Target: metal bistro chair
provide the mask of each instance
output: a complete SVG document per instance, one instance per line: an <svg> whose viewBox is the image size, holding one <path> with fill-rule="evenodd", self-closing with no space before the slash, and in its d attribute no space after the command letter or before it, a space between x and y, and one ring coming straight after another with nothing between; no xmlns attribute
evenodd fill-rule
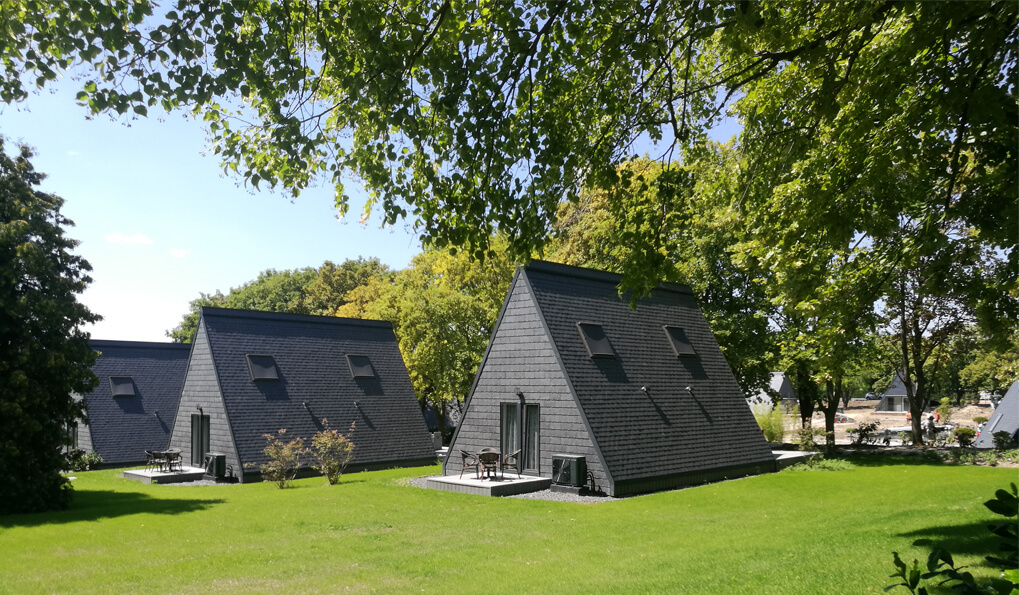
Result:
<svg viewBox="0 0 1019 595"><path fill-rule="evenodd" d="M166 467L169 472L182 472L182 460L181 451L178 449L171 449L165 452L166 458Z"/></svg>
<svg viewBox="0 0 1019 595"><path fill-rule="evenodd" d="M504 472L506 468L514 469L517 473L519 479L520 476L519 461L521 450L517 448L517 450L502 457L502 471Z"/></svg>
<svg viewBox="0 0 1019 595"><path fill-rule="evenodd" d="M157 461L158 456L156 452L151 450L144 450L147 457L146 467L146 471L155 469L159 470L161 466Z"/></svg>
<svg viewBox="0 0 1019 595"><path fill-rule="evenodd" d="M480 462L477 456L463 450L459 450L462 458L462 467L460 477L462 479L463 472L468 468L474 468L476 475L480 479Z"/></svg>
<svg viewBox="0 0 1019 595"><path fill-rule="evenodd" d="M499 452L494 449L484 449L477 455L483 471L483 478L485 474L491 479L495 478L500 458Z"/></svg>

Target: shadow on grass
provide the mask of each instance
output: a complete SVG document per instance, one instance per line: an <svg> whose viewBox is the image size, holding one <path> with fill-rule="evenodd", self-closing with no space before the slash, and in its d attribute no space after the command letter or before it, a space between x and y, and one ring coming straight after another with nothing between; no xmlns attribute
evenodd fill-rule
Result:
<svg viewBox="0 0 1019 595"><path fill-rule="evenodd" d="M898 534L897 537L914 538L912 545L929 549L938 548L950 552L954 555L963 554L982 557L995 554L1001 540L989 531L988 526L994 522L990 520L957 525L944 525L931 527Z"/></svg>
<svg viewBox="0 0 1019 595"><path fill-rule="evenodd" d="M224 501L220 499L207 499L201 500L185 499L158 498L142 493L89 490L90 491L76 491L70 509L53 512L17 515L0 517L0 527L5 528L35 526L97 520L144 513L174 515L205 510Z"/></svg>

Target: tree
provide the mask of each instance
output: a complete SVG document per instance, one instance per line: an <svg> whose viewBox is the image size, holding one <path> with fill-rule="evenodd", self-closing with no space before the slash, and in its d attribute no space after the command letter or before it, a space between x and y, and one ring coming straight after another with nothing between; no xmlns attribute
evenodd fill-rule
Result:
<svg viewBox="0 0 1019 595"><path fill-rule="evenodd" d="M544 255L548 260L620 273L635 279L661 267L646 268L642 263L650 259L646 251L650 249L666 264L661 281L689 283L734 374L745 394L753 394L768 385L778 352L774 331L768 322L775 312L764 287L769 273L757 266L757 260L738 253L746 231L731 207L738 180L738 158L730 145L708 144L690 157L688 167L673 163L664 165L646 158L627 161L618 168L619 182L607 190L586 190L577 203L562 201L554 234ZM635 237L651 226L658 227L653 249L634 241ZM641 278L638 283L653 285L658 280Z"/></svg>
<svg viewBox="0 0 1019 595"><path fill-rule="evenodd" d="M360 257L355 260L346 260L338 266L326 260L321 267L279 271L270 269L263 272L254 280L232 289L225 297L219 290L214 294L201 293L199 298L190 302L190 309L178 326L165 334L176 342L185 343L190 342L197 328L200 307L206 306L299 314L332 315L345 303L344 296L354 288L367 283L371 278L390 276L390 270L376 258L365 259Z"/></svg>
<svg viewBox="0 0 1019 595"><path fill-rule="evenodd" d="M337 310L337 315L386 320L392 322L402 355L422 407L431 404L436 412L440 429L444 427L447 408L460 406L469 392L503 303L515 266L505 255L499 257L494 254L481 263L474 262L468 252L451 253L445 250L427 249L413 259L410 267L399 272L389 281L375 279L347 295L348 303ZM493 238L492 246L505 246L505 239Z"/></svg>
<svg viewBox="0 0 1019 595"><path fill-rule="evenodd" d="M90 281L88 262L72 253L78 242L64 236L64 228L74 225L61 214L62 198L35 190L45 177L33 169L30 149L21 146L16 156L8 156L0 136L0 514L31 512L65 508L73 495L71 485L60 473L66 463L62 450L67 446L68 428L84 418L84 404L71 395L91 392L97 381L90 368L97 358L81 326L101 319L76 300Z"/></svg>
<svg viewBox="0 0 1019 595"><path fill-rule="evenodd" d="M496 227L507 236L511 257L527 258L546 242L561 200L577 201L583 186L606 189L617 181L616 167L642 135L662 142L661 161L671 161L677 148L696 143L727 109L745 125L740 148L750 160L743 173L747 197L782 187L772 206L790 210L795 223L774 248L777 265L792 266L799 258L785 253L790 241L813 242L827 229L836 241L878 234L904 204L949 205L989 243L1005 247L1015 263L1019 112L1014 93L1019 7L1010 0L967 2L784 2L776 0L713 2L492 3L433 0L408 4L309 1L224 3L183 0L157 19L146 1L105 6L21 1L5 4L3 16L14 34L4 43L0 99L16 102L32 84L42 85L79 63L85 80L78 99L93 111L145 114L151 106L187 110L204 119L224 164L254 186L279 184L296 194L322 175L336 186L337 207L346 213L345 176L355 175L370 191L366 211L380 206L388 223L412 215L425 240L435 246L469 246L480 255ZM903 196L880 191L904 163L915 167L931 191ZM645 278L661 278L666 265L649 250ZM655 237L637 230L636 245L653 246ZM1003 288L1015 288L1015 265L1001 279Z"/></svg>
<svg viewBox="0 0 1019 595"><path fill-rule="evenodd" d="M1019 379L1019 337L1014 337L1006 350L1000 352L985 348L977 349L973 360L958 372L961 382L973 393L983 390L993 394L1003 395L1010 385Z"/></svg>

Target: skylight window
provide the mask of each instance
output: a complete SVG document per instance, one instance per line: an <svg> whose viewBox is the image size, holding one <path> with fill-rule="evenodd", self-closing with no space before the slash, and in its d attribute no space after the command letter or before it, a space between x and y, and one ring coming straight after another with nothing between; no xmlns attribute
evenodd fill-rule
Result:
<svg viewBox="0 0 1019 595"><path fill-rule="evenodd" d="M611 344L601 325L592 323L578 322L577 327L590 357L595 358L614 358L615 354Z"/></svg>
<svg viewBox="0 0 1019 595"><path fill-rule="evenodd" d="M132 377L127 376L109 376L112 397L124 397L135 396L136 393Z"/></svg>
<svg viewBox="0 0 1019 595"><path fill-rule="evenodd" d="M272 355L258 354L247 354L246 356L250 374L253 381L275 381L279 380L278 371L274 359Z"/></svg>
<svg viewBox="0 0 1019 595"><path fill-rule="evenodd" d="M662 326L677 357L695 357L697 354L685 332L682 328L671 326Z"/></svg>
<svg viewBox="0 0 1019 595"><path fill-rule="evenodd" d="M346 356L351 374L353 378L374 378L375 374L371 363L368 357L363 355L353 355L349 354Z"/></svg>

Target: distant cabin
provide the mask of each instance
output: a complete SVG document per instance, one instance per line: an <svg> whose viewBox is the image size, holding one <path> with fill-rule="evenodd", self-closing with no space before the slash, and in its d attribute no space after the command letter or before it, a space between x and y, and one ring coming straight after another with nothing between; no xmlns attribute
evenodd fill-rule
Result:
<svg viewBox="0 0 1019 595"><path fill-rule="evenodd" d="M182 451L184 463L202 467L207 452L225 453L227 466L242 482L260 479L259 465L266 462L264 435L276 435L279 429L286 429L285 441L302 437L307 445L326 419L330 427L346 433L352 422L355 426L351 439L355 445L351 469L434 463L435 452L391 326L388 322L211 308L202 308L170 444Z"/></svg>
<svg viewBox="0 0 1019 595"><path fill-rule="evenodd" d="M80 396L86 403L88 424L78 424L72 431L72 443L82 450L98 452L106 465L128 465L146 462L145 450L163 450L167 447L177 410L190 350L190 345L166 343L93 340L90 346L100 354L92 370L100 382L92 392Z"/></svg>
<svg viewBox="0 0 1019 595"><path fill-rule="evenodd" d="M583 468L583 483L609 495L619 496L754 474L775 470L774 458L688 286L661 283L649 297L638 300L636 310L617 291L621 276L593 270L535 261L516 272L444 463L444 475L461 473L461 450L471 453L490 446L508 454L519 450L522 473L546 477Z"/></svg>
<svg viewBox="0 0 1019 595"><path fill-rule="evenodd" d="M1012 442L1012 448L1015 448L1019 431L1019 380L1013 383L999 402L991 417L984 426L974 445L979 448L994 448L993 433L1004 431L1010 434Z"/></svg>
<svg viewBox="0 0 1019 595"><path fill-rule="evenodd" d="M778 405L782 407L783 411L789 412L799 404L791 383L787 376L784 372L771 372L769 386L771 390L778 395ZM746 400L752 411L759 414L768 411L775 403L771 395L766 390L761 390L755 395L746 399Z"/></svg>
<svg viewBox="0 0 1019 595"><path fill-rule="evenodd" d="M892 382L875 408L875 411L882 412L906 412L910 411L909 399L906 387L901 375L901 372L897 372Z"/></svg>

